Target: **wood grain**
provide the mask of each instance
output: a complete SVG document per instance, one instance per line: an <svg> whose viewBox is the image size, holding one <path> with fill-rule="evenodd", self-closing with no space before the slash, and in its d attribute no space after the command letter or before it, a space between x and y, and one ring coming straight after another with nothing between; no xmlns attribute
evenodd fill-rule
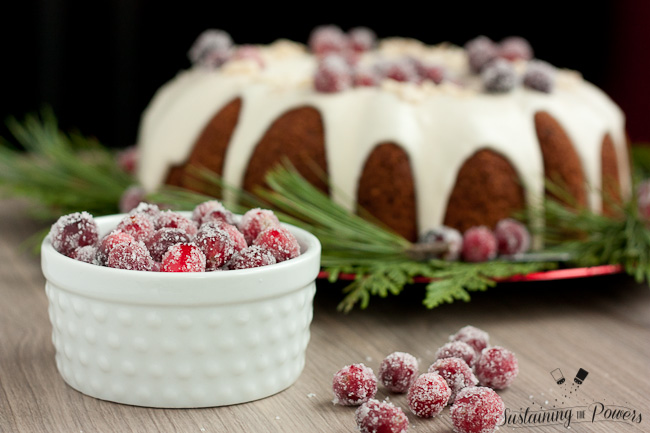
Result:
<svg viewBox="0 0 650 433"><path fill-rule="evenodd" d="M342 286L319 283L306 366L301 378L289 390L256 402L220 408L177 410L143 408L116 404L87 397L66 385L56 370L47 305L38 257L19 250L18 246L40 226L25 218L24 202L0 200L0 432L351 432L355 431L354 408L332 405L331 379L334 372L346 364L364 362L376 371L382 358L393 351L407 351L419 358L422 371L431 363L436 349L447 341L448 336L468 323L489 331L493 343L513 350L519 358L520 374L511 387L499 392L509 410L583 406L596 402L633 408L643 416L641 424L604 421L571 424L571 432L638 432L650 430L650 401L647 397L650 381L650 290L624 276L601 277L559 282L502 284L486 292L474 294L472 302L451 304L429 311L420 305L424 288L415 285L398 298L373 300L368 310L343 314L335 312ZM418 419L407 410L413 431L450 433L451 424L447 409L436 419ZM556 385L549 373L559 367L570 384L579 367L590 372L576 393L574 387ZM500 432L555 432L568 430L560 425L529 428L500 427ZM404 395L388 395L381 387L378 395L406 408Z"/></svg>

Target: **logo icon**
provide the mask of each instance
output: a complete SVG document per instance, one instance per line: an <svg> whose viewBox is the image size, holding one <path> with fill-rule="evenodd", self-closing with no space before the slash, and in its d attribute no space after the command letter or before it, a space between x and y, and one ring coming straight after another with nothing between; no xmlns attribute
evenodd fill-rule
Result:
<svg viewBox="0 0 650 433"><path fill-rule="evenodd" d="M550 372L553 378L559 386L565 382L565 379L560 369L558 367Z"/></svg>
<svg viewBox="0 0 650 433"><path fill-rule="evenodd" d="M588 374L589 373L585 370L581 368L580 368L576 374L574 381L576 384L581 385L585 379Z"/></svg>

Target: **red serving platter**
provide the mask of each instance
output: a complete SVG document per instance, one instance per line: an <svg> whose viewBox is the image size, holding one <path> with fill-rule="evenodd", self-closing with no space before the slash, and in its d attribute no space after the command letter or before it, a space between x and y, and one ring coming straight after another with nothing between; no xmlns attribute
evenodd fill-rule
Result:
<svg viewBox="0 0 650 433"><path fill-rule="evenodd" d="M621 273L624 269L619 265L602 265L598 266L560 269L536 272L524 275L517 275L507 278L495 280L498 282L518 282L541 281L562 280L598 276L611 275ZM353 280L357 277L353 274L340 273L338 277L339 280ZM431 281L431 278L425 277L414 277L414 283L427 283ZM328 279L329 273L325 271L321 271L318 275L318 279Z"/></svg>

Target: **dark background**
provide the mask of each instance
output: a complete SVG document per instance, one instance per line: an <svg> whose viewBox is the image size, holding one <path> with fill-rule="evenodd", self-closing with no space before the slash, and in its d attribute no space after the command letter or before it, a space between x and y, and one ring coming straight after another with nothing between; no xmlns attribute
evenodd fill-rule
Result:
<svg viewBox="0 0 650 433"><path fill-rule="evenodd" d="M650 142L650 0L631 0L588 2L565 0L506 2L480 2L481 8L470 2L429 2L424 5L392 3L380 8L376 3L356 7L324 2L310 2L297 7L275 3L260 7L251 3L197 2L186 1L163 5L156 1L139 0L87 1L47 0L25 0L3 7L0 35L3 42L2 82L0 100L0 118L22 117L46 104L52 107L63 129L77 129L111 147L124 147L135 143L140 115L157 88L174 76L178 70L189 67L186 52L198 34L209 27L228 31L236 43L269 43L280 37L306 42L311 29L320 24L337 24L345 30L360 24L374 29L380 37L395 36L413 37L428 43L447 41L460 45L481 33L496 40L512 35L521 35L531 42L537 57L557 66L580 70L587 79L605 90L627 112L629 136L633 142ZM9 137L2 121L0 136Z"/></svg>

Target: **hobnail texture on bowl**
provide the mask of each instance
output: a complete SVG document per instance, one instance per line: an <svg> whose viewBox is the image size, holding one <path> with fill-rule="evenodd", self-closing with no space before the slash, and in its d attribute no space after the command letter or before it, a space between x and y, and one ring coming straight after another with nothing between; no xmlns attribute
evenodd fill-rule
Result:
<svg viewBox="0 0 650 433"><path fill-rule="evenodd" d="M312 234L292 226L288 226L301 244L301 255L297 258L269 266L243 270L176 274L119 270L92 265L67 258L53 249L48 239L43 242L41 259L49 305L49 314L53 329L52 339L56 352L56 365L65 382L82 393L101 399L132 405L171 408L220 406L247 402L270 396L292 386L304 368L306 348L310 337L309 327L312 320L316 278L320 263L320 244ZM101 235L116 226L122 215L96 218Z"/></svg>

